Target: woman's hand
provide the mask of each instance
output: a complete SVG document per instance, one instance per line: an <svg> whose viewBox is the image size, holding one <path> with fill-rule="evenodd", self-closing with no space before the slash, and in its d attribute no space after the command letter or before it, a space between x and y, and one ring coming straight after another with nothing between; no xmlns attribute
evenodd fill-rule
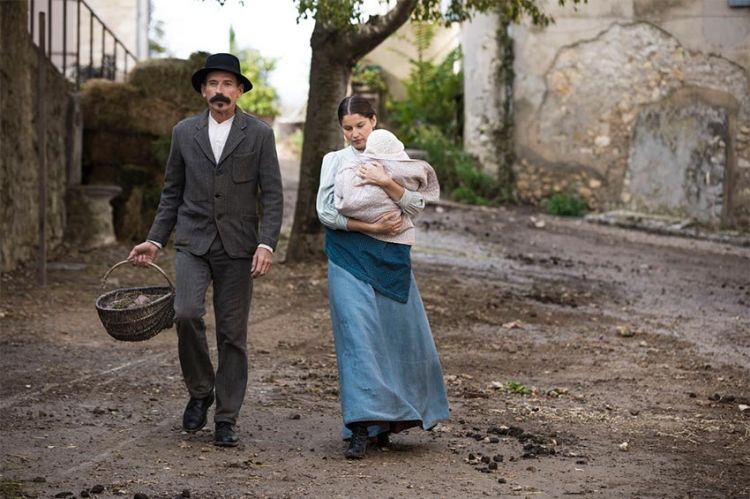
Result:
<svg viewBox="0 0 750 499"><path fill-rule="evenodd" d="M401 233L403 229L402 216L401 211L393 211L385 214L372 223L368 223L357 219L351 218L347 219L347 230L372 234L395 235Z"/></svg>
<svg viewBox="0 0 750 499"><path fill-rule="evenodd" d="M376 185L382 188L391 199L395 202L399 202L404 193L404 187L397 183L386 171L384 166L378 162L373 160L360 166L356 174L362 179L356 186L369 185Z"/></svg>
<svg viewBox="0 0 750 499"><path fill-rule="evenodd" d="M362 164L357 171L357 174L362 180L356 184L357 186L368 185L376 185L384 188L392 179L386 172L384 166L380 163L376 161L369 161L369 162Z"/></svg>
<svg viewBox="0 0 750 499"><path fill-rule="evenodd" d="M398 235L402 230L402 214L398 211L394 211L385 214L375 221L373 225L373 232L377 234L390 235Z"/></svg>

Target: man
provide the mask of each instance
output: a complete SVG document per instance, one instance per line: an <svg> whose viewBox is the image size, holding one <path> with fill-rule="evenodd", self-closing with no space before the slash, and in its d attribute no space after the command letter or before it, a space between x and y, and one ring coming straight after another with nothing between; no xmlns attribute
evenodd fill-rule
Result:
<svg viewBox="0 0 750 499"><path fill-rule="evenodd" d="M252 88L251 82L241 73L238 59L234 55L219 53L208 57L203 68L192 74L192 85L207 101L208 111L179 122L173 129L172 141L160 203L146 241L133 247L128 258L134 265L144 266L154 260L159 249L166 244L175 225L176 269L175 318L181 367L190 398L183 415L183 429L189 432L197 432L206 425L208 409L216 399L214 445L234 447L238 444L235 426L246 389L248 369L246 346L248 320L253 278L264 276L270 269L281 226L283 205L281 178L272 129L262 121L243 112L235 105L242 93ZM204 322L206 290L213 281L218 366L215 373L210 359ZM258 214L258 200L263 214Z"/></svg>

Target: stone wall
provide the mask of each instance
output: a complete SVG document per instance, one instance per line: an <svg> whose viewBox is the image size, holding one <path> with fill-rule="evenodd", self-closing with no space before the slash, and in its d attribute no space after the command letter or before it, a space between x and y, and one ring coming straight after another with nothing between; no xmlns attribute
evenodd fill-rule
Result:
<svg viewBox="0 0 750 499"><path fill-rule="evenodd" d="M37 52L27 32L27 2L0 2L0 271L10 271L23 262L33 261L38 247L38 231L37 142L37 120L40 116L36 113L37 85ZM46 141L47 193L46 232L49 252L61 243L65 226L65 215L67 115L70 103L69 87L67 83L52 65L45 60L42 68L44 79L42 96L46 110L43 116L47 128Z"/></svg>
<svg viewBox="0 0 750 499"><path fill-rule="evenodd" d="M535 203L557 191L578 194L594 209L626 208L691 218L708 226L750 229L750 167L748 75L750 71L750 9L730 9L725 3L708 0L597 0L575 10L548 5L557 22L545 30L524 24L512 27L516 50L514 107L517 192L520 199ZM472 67L476 73L493 58L490 37L497 24L489 17L465 32L468 38L483 36L490 49L467 60L467 126L465 133L468 148L480 158L488 152L484 143L491 139L494 115L468 103L494 99L496 82L469 79Z"/></svg>

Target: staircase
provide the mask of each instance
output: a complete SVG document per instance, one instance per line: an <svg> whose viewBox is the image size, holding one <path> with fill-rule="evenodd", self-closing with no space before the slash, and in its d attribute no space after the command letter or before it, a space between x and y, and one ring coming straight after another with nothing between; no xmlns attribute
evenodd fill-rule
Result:
<svg viewBox="0 0 750 499"><path fill-rule="evenodd" d="M76 89L80 88L81 83L90 78L103 78L116 81L122 80L138 61L137 57L114 33L102 20L85 0L29 0L29 32L35 44L40 46L40 40L45 40L43 50L49 59L65 78L75 83ZM128 3L140 5L142 2L137 1Z"/></svg>

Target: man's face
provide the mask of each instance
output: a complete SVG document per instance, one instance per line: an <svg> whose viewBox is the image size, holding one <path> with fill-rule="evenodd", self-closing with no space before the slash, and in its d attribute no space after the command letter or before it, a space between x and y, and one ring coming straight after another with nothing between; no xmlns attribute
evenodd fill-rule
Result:
<svg viewBox="0 0 750 499"><path fill-rule="evenodd" d="M243 92L242 85L238 83L237 77L232 73L221 71L213 71L206 76L206 80L202 87L202 94L211 109L222 113L234 109L237 101Z"/></svg>

